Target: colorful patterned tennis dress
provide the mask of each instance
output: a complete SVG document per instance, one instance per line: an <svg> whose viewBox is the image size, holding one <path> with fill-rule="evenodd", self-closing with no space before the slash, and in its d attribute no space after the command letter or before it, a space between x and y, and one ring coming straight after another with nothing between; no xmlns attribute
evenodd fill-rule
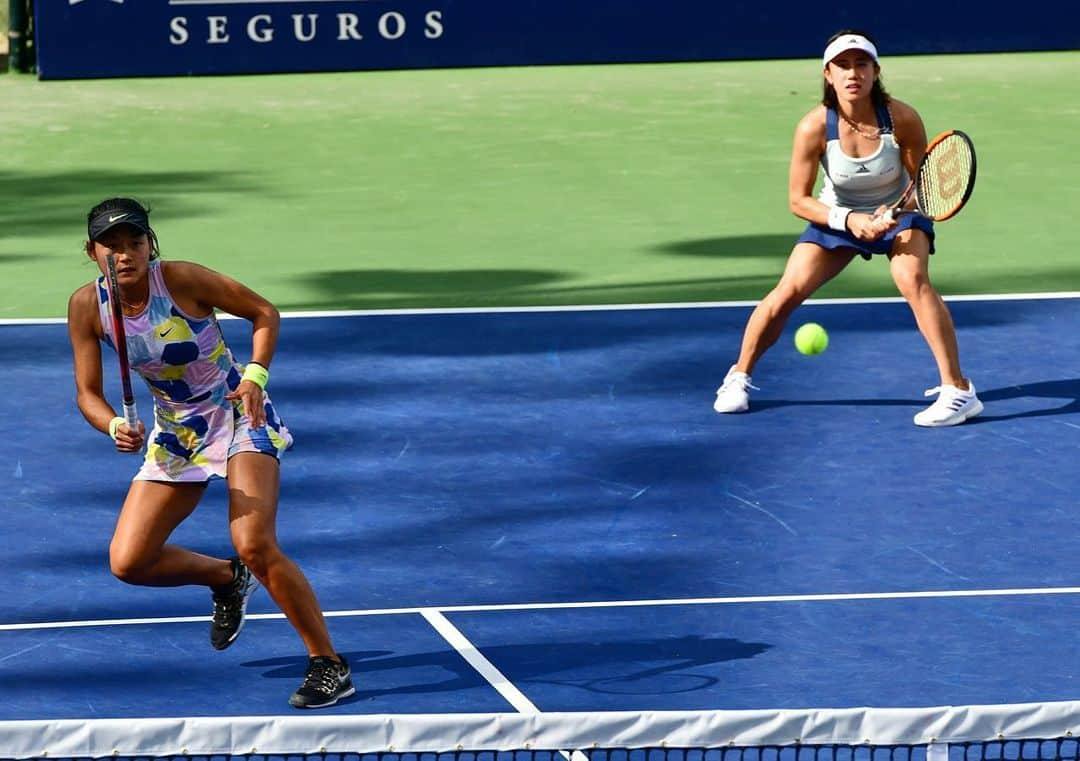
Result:
<svg viewBox="0 0 1080 761"><path fill-rule="evenodd" d="M130 367L146 381L154 397L154 426L148 437L147 455L134 479L173 482L202 482L225 477L228 458L240 452L261 452L278 458L293 445L291 435L275 412L269 397L265 397L266 427L252 430L241 403L225 400L225 394L239 385L244 367L235 361L214 314L200 320L181 312L168 292L159 260L150 260L149 273L150 299L142 315L124 318ZM97 281L101 322L107 343L115 349L115 338L104 276Z"/></svg>

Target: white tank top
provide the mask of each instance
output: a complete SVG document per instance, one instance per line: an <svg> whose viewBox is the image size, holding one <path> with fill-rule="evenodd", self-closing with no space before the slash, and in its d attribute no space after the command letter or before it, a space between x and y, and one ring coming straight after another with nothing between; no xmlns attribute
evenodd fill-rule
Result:
<svg viewBox="0 0 1080 761"><path fill-rule="evenodd" d="M853 158L844 153L840 145L837 112L833 109L827 109L826 132L826 148L820 162L824 172L824 182L818 198L828 206L840 206L863 212L870 212L882 205L896 202L910 180L901 158L900 149L893 132L892 120L886 108L878 108L877 113L878 124L882 131L877 151L869 157Z"/></svg>

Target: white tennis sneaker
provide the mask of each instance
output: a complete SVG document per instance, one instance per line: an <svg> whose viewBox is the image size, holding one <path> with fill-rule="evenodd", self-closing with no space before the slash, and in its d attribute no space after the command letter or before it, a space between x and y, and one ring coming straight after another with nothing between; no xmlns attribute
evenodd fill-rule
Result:
<svg viewBox="0 0 1080 761"><path fill-rule="evenodd" d="M714 405L714 410L719 413L731 413L747 411L749 404L749 390L760 390L751 384L751 377L747 374L736 370L733 365L728 372L721 386L717 391L717 396Z"/></svg>
<svg viewBox="0 0 1080 761"><path fill-rule="evenodd" d="M977 397L974 384L969 381L969 388L965 391L951 385L944 385L928 389L924 395L929 397L938 394L937 400L929 407L914 416L914 423L919 426L928 427L939 427L956 425L980 414L983 410L983 404Z"/></svg>

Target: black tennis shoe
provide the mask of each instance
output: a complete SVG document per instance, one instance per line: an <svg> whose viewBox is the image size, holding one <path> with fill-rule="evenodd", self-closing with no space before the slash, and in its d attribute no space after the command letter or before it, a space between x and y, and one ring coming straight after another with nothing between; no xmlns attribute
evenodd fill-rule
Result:
<svg viewBox="0 0 1080 761"><path fill-rule="evenodd" d="M308 668L302 686L288 699L291 705L298 708L319 708L331 706L343 698L353 695L355 691L351 678L351 670L345 658L339 655L340 663L327 656L320 656L309 658Z"/></svg>
<svg viewBox="0 0 1080 761"><path fill-rule="evenodd" d="M224 588L212 589L213 613L210 630L211 645L218 650L223 650L230 646L238 636L243 626L247 604L251 594L258 585L258 581L247 567L235 556L231 561L234 577L232 583Z"/></svg>

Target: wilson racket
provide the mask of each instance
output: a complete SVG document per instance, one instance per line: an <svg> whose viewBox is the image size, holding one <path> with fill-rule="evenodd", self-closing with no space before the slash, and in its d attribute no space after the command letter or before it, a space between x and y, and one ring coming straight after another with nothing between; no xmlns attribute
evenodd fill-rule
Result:
<svg viewBox="0 0 1080 761"><path fill-rule="evenodd" d="M901 214L918 214L935 221L944 221L956 215L970 198L976 178L976 155L972 141L966 133L958 130L951 130L938 135L927 148L916 173L899 201L882 215L891 220ZM904 208L915 194L915 208Z"/></svg>
<svg viewBox="0 0 1080 761"><path fill-rule="evenodd" d="M106 255L109 298L112 313L113 327L117 354L119 362L122 391L123 414L126 424L133 430L137 430L138 418L135 400L132 389L123 316L119 295L115 262L112 254Z"/></svg>

